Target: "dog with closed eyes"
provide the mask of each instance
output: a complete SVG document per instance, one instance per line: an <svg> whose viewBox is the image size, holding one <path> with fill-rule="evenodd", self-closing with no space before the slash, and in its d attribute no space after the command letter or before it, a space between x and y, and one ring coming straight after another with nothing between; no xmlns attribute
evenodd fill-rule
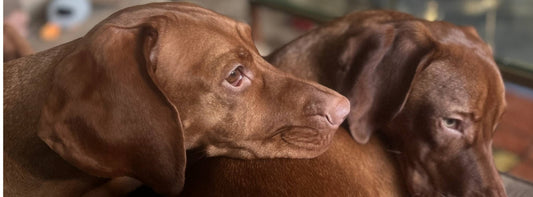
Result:
<svg viewBox="0 0 533 197"><path fill-rule="evenodd" d="M191 149L201 149L209 156L225 156L248 159L259 158L313 158L326 151L334 133L349 112L349 101L334 91L318 84L293 77L273 67L260 56L253 44L249 26L189 3L156 3L127 8L117 12L97 25L83 37L54 48L9 62L4 65L4 192L5 196L78 196L98 193L94 189L117 189L106 193L112 195L130 192L115 184L118 178L128 177L147 185L160 194L168 196L178 195L183 187L186 158L185 151ZM133 182L126 186L134 188L137 183Z"/></svg>

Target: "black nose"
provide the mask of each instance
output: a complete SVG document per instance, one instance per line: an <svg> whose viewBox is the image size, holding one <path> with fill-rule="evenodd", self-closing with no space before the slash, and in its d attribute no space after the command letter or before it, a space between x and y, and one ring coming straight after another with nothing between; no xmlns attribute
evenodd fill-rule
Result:
<svg viewBox="0 0 533 197"><path fill-rule="evenodd" d="M331 125L335 126L339 126L344 120L348 114L350 110L350 104L348 99L342 96L339 96L336 102L331 102L332 104L330 107L329 105L325 114L325 117Z"/></svg>

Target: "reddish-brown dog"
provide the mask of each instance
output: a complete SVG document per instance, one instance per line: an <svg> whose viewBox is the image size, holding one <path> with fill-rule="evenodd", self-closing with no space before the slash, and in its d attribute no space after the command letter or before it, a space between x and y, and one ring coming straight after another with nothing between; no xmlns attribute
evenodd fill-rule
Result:
<svg viewBox="0 0 533 197"><path fill-rule="evenodd" d="M492 137L498 122L505 108L504 87L499 71L492 57L492 51L479 37L472 27L460 27L444 22L431 22L415 18L407 14L389 11L368 11L351 14L315 30L292 42L269 57L271 63L284 70L306 79L313 80L336 90L350 99L352 108L347 120L353 137L360 143L366 143L373 132L378 131L383 133L391 147L399 152L397 156L410 193L415 196L436 196L443 195L466 196L505 196L503 185L493 162L491 147Z"/></svg>
<svg viewBox="0 0 533 197"><path fill-rule="evenodd" d="M200 162L203 172L192 171L187 178L197 180L202 177L202 188L214 188L222 194L232 195L241 190L261 195L284 196L291 194L306 194L304 196L338 196L352 192L352 196L389 196L385 194L369 192L378 189L398 187L397 182L379 183L380 179L388 180L392 170L374 166L389 165L388 160L377 154L378 158L372 158L376 152L360 152L360 148L376 149L376 144L369 140L373 131L380 131L395 150L406 185L412 196L506 196L501 180L494 166L491 153L491 138L505 107L503 83L489 48L479 37L473 28L456 26L445 22L430 22L418 19L406 14L388 11L368 11L351 14L316 29L288 44L268 57L272 64L299 77L316 81L341 92L349 97L352 109L348 121L352 135L359 143L367 143L370 147L350 145L347 141L336 141L332 149L314 160L295 160L241 161L213 158ZM187 185L184 191L199 189L199 185ZM348 165L361 165L361 174L350 170L356 168ZM391 190L393 195L402 195L396 190ZM298 187L300 179L306 187ZM229 175L218 172L233 172ZM350 158L349 154L358 154Z"/></svg>
<svg viewBox="0 0 533 197"><path fill-rule="evenodd" d="M82 38L52 49L7 63L4 67L4 87L5 176L4 193L10 196L76 196L86 193L99 195L89 190L108 181L103 178L132 177L151 187L160 194L175 195L181 191L184 180L185 149L201 149L209 156L221 155L239 158L313 158L324 152L332 139L333 134L349 112L349 103L346 98L328 88L292 77L274 68L259 55L253 44L248 26L194 5L182 3L163 3L131 7L114 14L99 24ZM114 188L114 182L100 188Z"/></svg>
<svg viewBox="0 0 533 197"><path fill-rule="evenodd" d="M219 157L202 159L188 167L185 186L181 196L325 196L384 197L404 196L408 195L393 157L385 151L384 146L378 138L373 137L368 143L363 145L356 143L345 129L340 128L336 133L333 141L329 149L317 158L311 159L294 159L242 160Z"/></svg>

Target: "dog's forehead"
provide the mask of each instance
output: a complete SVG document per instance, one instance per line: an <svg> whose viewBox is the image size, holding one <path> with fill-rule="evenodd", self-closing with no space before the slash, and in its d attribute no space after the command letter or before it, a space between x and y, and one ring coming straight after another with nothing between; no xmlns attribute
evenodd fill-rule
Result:
<svg viewBox="0 0 533 197"><path fill-rule="evenodd" d="M438 111L450 113L450 112L473 113L478 116L482 109L482 105L485 101L485 98L487 94L485 84L485 78L471 73L468 69L464 69L469 65L458 65L459 62L447 59L435 60L418 75L413 85L411 96L418 100L425 101L420 103L425 103L429 102Z"/></svg>
<svg viewBox="0 0 533 197"><path fill-rule="evenodd" d="M158 27L165 26L172 28L177 28L181 30L196 29L196 33L202 34L206 29L223 34L239 35L238 37L251 42L251 31L249 26L241 22L236 21L230 18L207 9L195 5L190 3L180 2L173 2L171 3L152 3L144 5L135 6L123 9L113 14L101 22L98 26L107 24L125 28L137 26L143 23L148 23L152 20L158 21L155 23L165 23L157 25ZM204 28L204 31L197 32L200 28ZM157 20L163 18L166 20Z"/></svg>
<svg viewBox="0 0 533 197"><path fill-rule="evenodd" d="M475 34L462 27L457 26L444 22L425 22L424 26L431 30L431 36L435 46L429 66L423 69L418 78L422 83L420 92L425 91L426 93L424 97L434 97L434 100L452 102L459 106L468 106L471 108L481 108L486 99L487 94L501 94L503 90L498 69L492 57L492 53L487 45Z"/></svg>
<svg viewBox="0 0 533 197"><path fill-rule="evenodd" d="M246 24L221 15L202 15L196 16L178 17L182 13L177 13L177 16L167 24L163 37L169 42L176 41L184 42L189 45L202 47L202 46L209 46L209 48L205 48L210 54L208 55L215 56L220 53L224 53L227 51L216 51L226 49L231 50L238 47L249 49L253 51L255 48L251 35L251 28ZM178 47L183 45L184 43L173 43Z"/></svg>
<svg viewBox="0 0 533 197"><path fill-rule="evenodd" d="M208 25L211 23L196 24L187 29L183 29L179 27L172 27L161 36L162 49L161 53L169 55L173 59L179 59L182 61L197 65L203 65L211 67L219 65L224 62L241 59L251 58L257 52L250 37L246 33L243 27L244 25L237 22L234 22L227 25ZM201 58L190 58L192 57L203 57Z"/></svg>
<svg viewBox="0 0 533 197"><path fill-rule="evenodd" d="M488 58L481 57L476 53L470 50L463 50L454 54L441 52L441 57L437 57L423 70L418 74L411 93L414 99L431 102L433 106L441 111L473 113L475 119L484 118L489 112L494 111L493 108L498 108L496 113L489 115L491 120L493 115L497 116L502 113L505 102L504 87L499 72L495 66L493 61L484 61Z"/></svg>
<svg viewBox="0 0 533 197"><path fill-rule="evenodd" d="M214 66L220 64L206 64L206 62L223 61L225 57L229 57L225 59L230 59L235 56L248 56L257 52L251 38L251 29L247 24L225 17L216 17L200 15L196 17L180 17L172 18L166 26L164 31L160 35L160 43L162 44L161 53L167 56L171 59L179 60L183 63L198 65ZM192 57L203 57L201 58L190 58ZM215 16L222 16L215 13Z"/></svg>

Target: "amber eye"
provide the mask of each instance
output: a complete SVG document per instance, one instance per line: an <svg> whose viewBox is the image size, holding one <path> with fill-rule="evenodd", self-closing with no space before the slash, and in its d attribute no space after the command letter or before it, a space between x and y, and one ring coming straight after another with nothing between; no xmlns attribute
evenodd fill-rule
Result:
<svg viewBox="0 0 533 197"><path fill-rule="evenodd" d="M243 67L241 66L239 66L232 70L226 78L226 81L233 86L236 87L240 86L242 81L243 76L242 71Z"/></svg>

